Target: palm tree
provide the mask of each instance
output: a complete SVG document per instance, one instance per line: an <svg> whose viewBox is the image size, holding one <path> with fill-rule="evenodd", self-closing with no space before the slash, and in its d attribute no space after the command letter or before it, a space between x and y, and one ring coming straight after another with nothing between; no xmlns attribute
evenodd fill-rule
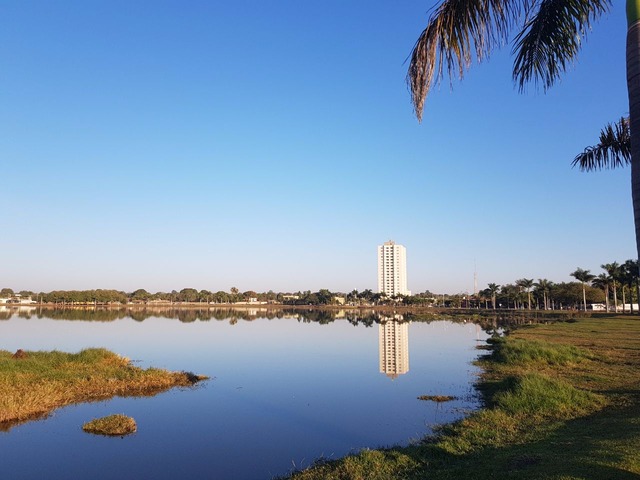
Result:
<svg viewBox="0 0 640 480"><path fill-rule="evenodd" d="M640 305L640 261L636 260L627 260L624 264L628 270L629 274L632 278L632 281L630 287L631 288L635 286L636 293L636 297L639 307ZM633 308L633 300L631 303L632 310Z"/></svg>
<svg viewBox="0 0 640 480"><path fill-rule="evenodd" d="M489 290L492 302L493 309L495 310L496 308L496 295L499 290L500 286L500 285L493 283L489 283L488 286L487 290Z"/></svg>
<svg viewBox="0 0 640 480"><path fill-rule="evenodd" d="M602 264L601 267L606 271L609 276L611 280L611 284L613 288L614 304L614 312L617 311L617 286L621 273L621 269L620 265L616 262L606 264Z"/></svg>
<svg viewBox="0 0 640 480"><path fill-rule="evenodd" d="M509 308L510 301L513 300L513 308L515 309L519 308L519 298L521 294L521 289L517 286L512 284L508 284L501 287L501 294L507 298L507 308Z"/></svg>
<svg viewBox="0 0 640 480"><path fill-rule="evenodd" d="M490 56L491 52L507 43L513 30L517 32L513 40L514 63L512 76L520 91L529 83L541 84L544 90L552 86L577 57L583 39L594 21L609 10L612 4L611 0L548 0L542 1L520 0L442 0L432 13L412 52L407 77L416 116L421 122L426 98L433 86L439 84L445 69L451 79L455 76L462 78L474 59L480 62ZM632 141L640 135L640 1L626 0L628 25L626 46L627 86L629 101L629 128L631 143L631 172L633 205L636 233L636 245L640 256L640 141Z"/></svg>
<svg viewBox="0 0 640 480"><path fill-rule="evenodd" d="M605 295L606 311L609 312L609 288L611 280L611 277L605 273L602 273L595 278L592 283L593 286L601 289L604 291Z"/></svg>
<svg viewBox="0 0 640 480"><path fill-rule="evenodd" d="M631 164L631 136L629 118L623 116L615 125L607 124L600 134L600 138L599 143L594 146L587 147L583 152L575 157L572 166L578 166L581 171L589 171L607 169L613 169L625 166Z"/></svg>
<svg viewBox="0 0 640 480"><path fill-rule="evenodd" d="M544 309L547 310L549 309L549 293L553 283L547 279L539 279L534 285L537 291L541 292L543 296Z"/></svg>
<svg viewBox="0 0 640 480"><path fill-rule="evenodd" d="M630 302L630 311L633 315L633 287L636 286L636 291L637 289L639 277L638 262L634 260L627 260L620 268L621 273L620 278L623 290L623 297L625 285L629 290ZM626 299L623 302L623 312L626 307Z"/></svg>
<svg viewBox="0 0 640 480"><path fill-rule="evenodd" d="M578 267L575 271L570 274L572 276L582 283L583 299L584 310L586 311L587 307L586 300L586 289L585 284L592 281L596 277L591 274L589 270L584 270Z"/></svg>
<svg viewBox="0 0 640 480"><path fill-rule="evenodd" d="M533 286L534 284L534 280L532 279L528 279L524 278L516 281L516 285L519 287L524 289L527 294L528 304L528 308L530 311L531 307L531 294L530 290Z"/></svg>

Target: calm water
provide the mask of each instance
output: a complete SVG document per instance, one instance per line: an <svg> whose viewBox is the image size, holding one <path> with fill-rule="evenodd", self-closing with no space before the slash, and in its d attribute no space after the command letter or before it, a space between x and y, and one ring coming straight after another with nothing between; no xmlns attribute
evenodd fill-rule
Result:
<svg viewBox="0 0 640 480"><path fill-rule="evenodd" d="M230 318L228 312L202 313L164 314L153 315L101 314L93 312L5 314L0 324L0 350L51 350L76 351L89 347L104 347L135 360L137 365L192 371L213 377L194 389L177 389L149 398L121 398L60 409L44 420L27 423L0 433L0 463L10 479L65 478L120 479L124 478L267 479L310 464L317 457L336 458L361 448L405 444L430 432L431 426L458 418L477 404L472 386L477 370L471 363L479 353L474 347L488 336L475 324L446 321L377 323L375 317L332 320L324 314L311 318L300 314L268 319L261 311L245 312L242 318ZM126 438L108 438L89 435L80 430L83 423L93 418L120 412L135 417L139 432ZM460 400L440 405L415 399L422 394L456 395Z"/></svg>

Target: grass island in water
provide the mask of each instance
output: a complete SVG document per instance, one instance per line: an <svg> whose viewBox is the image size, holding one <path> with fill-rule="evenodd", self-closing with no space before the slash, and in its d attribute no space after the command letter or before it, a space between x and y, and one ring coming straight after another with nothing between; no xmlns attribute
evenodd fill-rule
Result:
<svg viewBox="0 0 640 480"><path fill-rule="evenodd" d="M107 350L92 348L75 353L32 351L18 351L14 353L0 350L0 429L7 429L19 423L44 416L57 408L76 403L108 399L114 396L140 396L153 395L177 386L190 386L208 377L196 375L186 372L173 372L153 368L143 369L132 365L130 360Z"/></svg>

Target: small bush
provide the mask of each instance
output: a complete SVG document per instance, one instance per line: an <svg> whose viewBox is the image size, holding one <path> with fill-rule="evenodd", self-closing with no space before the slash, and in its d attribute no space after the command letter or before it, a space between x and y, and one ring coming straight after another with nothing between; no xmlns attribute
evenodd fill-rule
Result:
<svg viewBox="0 0 640 480"><path fill-rule="evenodd" d="M85 432L95 434L110 436L121 436L130 434L136 432L137 428L135 420L131 417L120 414L116 414L105 417L98 418L84 424L82 428Z"/></svg>

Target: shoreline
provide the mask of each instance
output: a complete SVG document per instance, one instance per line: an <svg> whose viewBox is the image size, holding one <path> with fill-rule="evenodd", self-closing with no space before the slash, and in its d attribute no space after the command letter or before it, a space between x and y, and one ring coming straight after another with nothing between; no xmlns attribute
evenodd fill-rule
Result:
<svg viewBox="0 0 640 480"><path fill-rule="evenodd" d="M636 478L640 473L640 374L640 321L637 317L606 314L562 322L532 324L517 328L504 338L495 338L490 342L488 355L478 361L483 370L477 388L483 399L483 406L460 421L442 426L436 434L410 446L366 450L332 461L321 461L306 470L293 472L281 478L304 480L339 479L359 479L384 480L390 478L417 479L476 479L515 478L519 479L562 478Z"/></svg>

